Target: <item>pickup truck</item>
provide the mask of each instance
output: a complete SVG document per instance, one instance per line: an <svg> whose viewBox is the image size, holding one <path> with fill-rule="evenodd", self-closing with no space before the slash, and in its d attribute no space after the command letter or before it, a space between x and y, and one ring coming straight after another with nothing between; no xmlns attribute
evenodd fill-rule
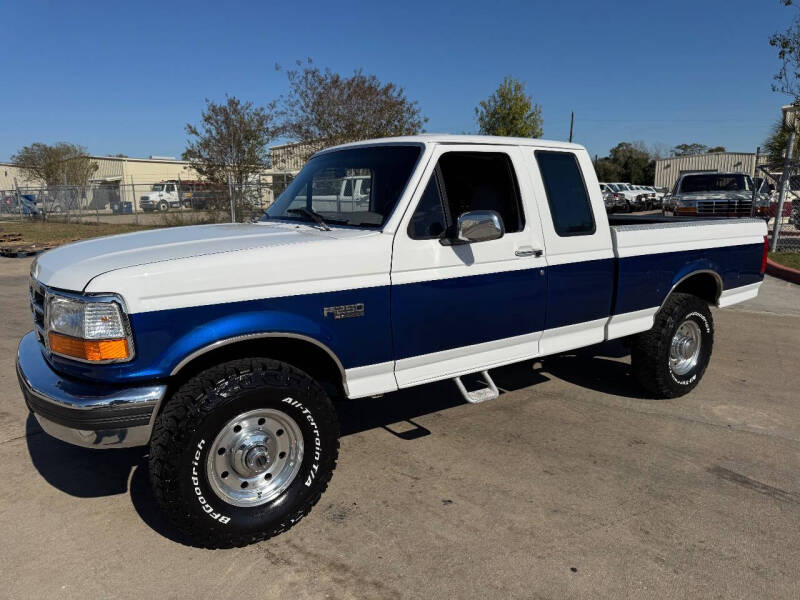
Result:
<svg viewBox="0 0 800 600"><path fill-rule="evenodd" d="M682 174L675 184L669 201L676 215L706 217L722 216L727 217L748 217L753 215L769 217L769 196L756 192L756 206L753 208L753 183L749 175L736 172L725 173L719 172L699 172Z"/></svg>
<svg viewBox="0 0 800 600"><path fill-rule="evenodd" d="M250 543L285 531L310 511L328 485L338 457L337 400L372 396L451 378L466 401L476 403L499 397L489 369L619 338L630 344L632 369L646 397L670 399L695 389L709 364L715 332L710 306L727 306L756 296L764 274L767 225L761 220L705 220L639 216L607 217L590 156L582 146L534 139L470 136L421 135L361 142L318 151L258 223L206 225L152 230L78 242L48 251L31 263L30 298L34 330L21 338L16 369L25 401L45 432L64 441L91 448L149 447L149 477L160 505L177 528L201 547L228 547ZM317 204L318 181L369 176L368 199L340 211L325 197Z"/></svg>

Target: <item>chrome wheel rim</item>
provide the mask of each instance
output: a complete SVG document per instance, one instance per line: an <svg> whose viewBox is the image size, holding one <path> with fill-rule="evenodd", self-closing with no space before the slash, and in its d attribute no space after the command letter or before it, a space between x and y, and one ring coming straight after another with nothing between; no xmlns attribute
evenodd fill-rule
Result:
<svg viewBox="0 0 800 600"><path fill-rule="evenodd" d="M294 480L301 467L304 450L302 432L294 419L282 411L264 408L242 413L226 423L216 437L209 451L207 462L207 477L212 488L219 497L233 505L251 507L266 503L280 495Z"/></svg>
<svg viewBox="0 0 800 600"><path fill-rule="evenodd" d="M671 341L669 362L671 371L677 375L684 375L689 372L697 365L700 353L702 336L699 325L694 320L686 320L677 329Z"/></svg>

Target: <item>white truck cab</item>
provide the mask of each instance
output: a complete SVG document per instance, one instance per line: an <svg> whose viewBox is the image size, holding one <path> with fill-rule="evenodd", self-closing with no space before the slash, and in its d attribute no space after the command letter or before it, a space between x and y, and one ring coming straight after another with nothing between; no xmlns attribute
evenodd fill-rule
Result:
<svg viewBox="0 0 800 600"><path fill-rule="evenodd" d="M166 181L152 185L151 189L147 194L140 197L139 204L140 209L147 212L154 211L166 212L171 208L179 208L182 206L179 186L179 182L175 181Z"/></svg>

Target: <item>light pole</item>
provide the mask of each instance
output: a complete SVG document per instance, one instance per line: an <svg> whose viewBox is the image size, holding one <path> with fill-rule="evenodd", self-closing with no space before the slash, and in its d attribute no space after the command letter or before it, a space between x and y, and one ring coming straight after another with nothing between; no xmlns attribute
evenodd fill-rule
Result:
<svg viewBox="0 0 800 600"><path fill-rule="evenodd" d="M780 231L783 209L787 187L790 181L790 170L791 172L795 137L795 130L796 112L799 107L793 104L782 107L784 124L788 126L789 132L787 147L785 155L780 185L777 209L770 248L773 252L777 249L777 245Z"/></svg>

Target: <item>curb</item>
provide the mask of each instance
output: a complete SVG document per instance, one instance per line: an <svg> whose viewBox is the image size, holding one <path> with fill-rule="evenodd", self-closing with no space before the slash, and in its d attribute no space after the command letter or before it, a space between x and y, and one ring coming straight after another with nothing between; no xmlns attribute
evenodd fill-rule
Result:
<svg viewBox="0 0 800 600"><path fill-rule="evenodd" d="M796 284L800 285L800 271L777 263L767 258L766 272L771 275Z"/></svg>

